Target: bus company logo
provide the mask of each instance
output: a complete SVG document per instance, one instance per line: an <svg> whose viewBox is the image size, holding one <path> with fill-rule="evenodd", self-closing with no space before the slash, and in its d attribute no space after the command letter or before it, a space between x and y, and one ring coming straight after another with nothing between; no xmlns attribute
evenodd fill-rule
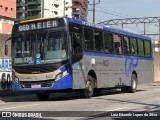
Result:
<svg viewBox="0 0 160 120"><path fill-rule="evenodd" d="M82 25L85 25L98 28L101 29L103 29L103 26L99 24L89 23L91 22L82 21Z"/></svg>
<svg viewBox="0 0 160 120"><path fill-rule="evenodd" d="M125 68L126 76L129 77L130 76L132 71L138 66L138 59L134 59L128 58L125 60Z"/></svg>
<svg viewBox="0 0 160 120"><path fill-rule="evenodd" d="M42 72L39 71L34 71L30 73L34 74L38 74Z"/></svg>

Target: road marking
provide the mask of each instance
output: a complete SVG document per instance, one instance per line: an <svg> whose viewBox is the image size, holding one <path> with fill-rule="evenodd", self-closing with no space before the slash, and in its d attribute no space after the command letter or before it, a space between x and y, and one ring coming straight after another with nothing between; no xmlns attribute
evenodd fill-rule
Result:
<svg viewBox="0 0 160 120"><path fill-rule="evenodd" d="M21 106L13 107L5 108L1 108L0 110L2 110L13 109L18 108L29 107L38 105L40 104L32 104L34 105L29 105Z"/></svg>
<svg viewBox="0 0 160 120"><path fill-rule="evenodd" d="M128 107L124 107L120 108L109 110L107 111L117 111L122 109L126 109Z"/></svg>

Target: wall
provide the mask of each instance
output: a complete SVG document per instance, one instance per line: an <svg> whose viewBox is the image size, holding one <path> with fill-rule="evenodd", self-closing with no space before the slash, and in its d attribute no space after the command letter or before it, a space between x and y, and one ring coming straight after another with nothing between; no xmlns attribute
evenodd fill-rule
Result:
<svg viewBox="0 0 160 120"><path fill-rule="evenodd" d="M56 0L58 1L54 0L44 0L44 17L63 17L64 15L64 0ZM65 15L69 16L67 17L72 17L72 0L65 0Z"/></svg>
<svg viewBox="0 0 160 120"><path fill-rule="evenodd" d="M10 36L11 35L1 34L0 35L0 59L6 59L11 58L11 41L9 41L7 42L8 48L9 52L8 50L8 54L9 55L5 56L5 40L7 40Z"/></svg>
<svg viewBox="0 0 160 120"><path fill-rule="evenodd" d="M11 34L13 24L13 20L16 19L16 0L0 0L0 33L7 34Z"/></svg>
<svg viewBox="0 0 160 120"><path fill-rule="evenodd" d="M160 81L160 52L154 52L154 81Z"/></svg>
<svg viewBox="0 0 160 120"><path fill-rule="evenodd" d="M15 19L16 17L16 0L0 0L0 16L2 16Z"/></svg>

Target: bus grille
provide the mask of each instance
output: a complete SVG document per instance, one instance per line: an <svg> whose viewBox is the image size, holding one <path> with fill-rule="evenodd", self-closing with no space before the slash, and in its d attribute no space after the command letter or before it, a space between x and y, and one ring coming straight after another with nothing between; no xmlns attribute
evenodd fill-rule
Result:
<svg viewBox="0 0 160 120"><path fill-rule="evenodd" d="M24 88L32 88L32 85L40 85L41 87L42 88L47 87L51 87L54 81L55 80L50 80L52 81L40 81L36 82L38 81L29 82L31 81L27 82L20 82L21 87Z"/></svg>

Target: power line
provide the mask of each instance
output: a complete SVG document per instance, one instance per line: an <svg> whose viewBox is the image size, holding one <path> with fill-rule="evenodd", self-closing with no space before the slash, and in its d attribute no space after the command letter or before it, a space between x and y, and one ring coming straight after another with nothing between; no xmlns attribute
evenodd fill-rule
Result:
<svg viewBox="0 0 160 120"><path fill-rule="evenodd" d="M120 16L124 17L122 18L130 17L134 17L123 13L119 13L119 12L106 9L105 8L97 7L98 8L102 10L105 10L105 12L108 11L112 13L113 14L119 14L117 15L122 14ZM122 16L123 15L125 16Z"/></svg>

